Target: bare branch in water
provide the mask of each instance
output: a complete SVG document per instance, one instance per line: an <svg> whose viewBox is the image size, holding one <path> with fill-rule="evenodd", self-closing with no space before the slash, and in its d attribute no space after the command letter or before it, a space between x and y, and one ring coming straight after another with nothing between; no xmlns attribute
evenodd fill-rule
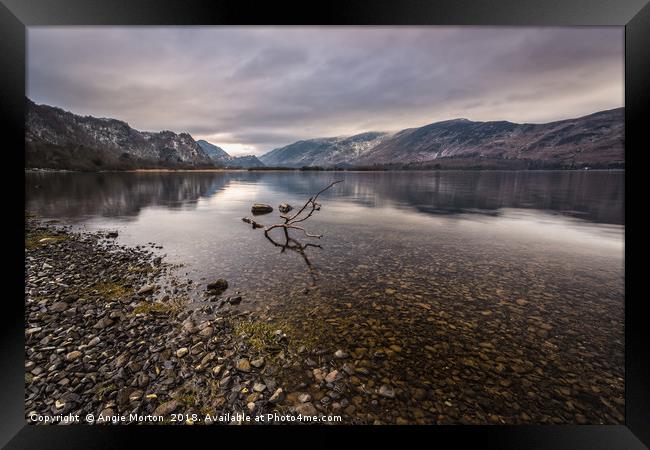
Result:
<svg viewBox="0 0 650 450"><path fill-rule="evenodd" d="M316 202L316 201L321 194L343 180L338 180L332 182L314 195L310 197L304 205L292 215L282 214L279 216L284 219L284 223L273 224L264 228L264 232L267 238L269 238L268 232L277 228L283 228L285 232L290 229L295 229L303 232L306 237L315 238L321 238L323 235L313 234L306 231L302 226L296 225L298 223L303 222L313 215L314 212L320 210L321 204ZM253 228L261 228L265 226L256 222L252 219L248 218L244 218L243 221L251 224Z"/></svg>
<svg viewBox="0 0 650 450"><path fill-rule="evenodd" d="M331 183L313 196L309 198L307 202L303 205L301 209L294 214L290 216L286 215L280 215L281 218L285 219L285 224L302 222L307 219L312 215L314 211L319 210L321 205L316 202L316 200L319 196L321 194L332 187L336 184L341 182L344 180L338 180ZM309 205L311 208L305 217L299 218L300 215L306 210Z"/></svg>
<svg viewBox="0 0 650 450"><path fill-rule="evenodd" d="M279 215L285 222L265 226L248 217L241 219L245 222L251 224L253 229L260 228L264 228L265 237L274 245L281 248L281 253L288 249L300 254L308 268L309 273L312 279L312 287L316 285L317 277L315 269L306 254L305 250L310 247L323 248L319 245L310 243L302 244L289 236L289 229L301 230L305 236L311 238L321 238L323 235L313 234L309 233L303 226L295 224L305 221L311 217L315 211L320 210L321 204L316 201L321 194L344 180L338 180L332 182L307 200L305 204L292 215L286 214ZM283 229L285 239L284 243L277 242L270 236L269 232L277 228Z"/></svg>

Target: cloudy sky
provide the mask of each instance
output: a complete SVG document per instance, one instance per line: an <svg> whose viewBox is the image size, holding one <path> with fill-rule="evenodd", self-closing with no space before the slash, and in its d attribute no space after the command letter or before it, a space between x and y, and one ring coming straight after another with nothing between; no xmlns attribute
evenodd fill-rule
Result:
<svg viewBox="0 0 650 450"><path fill-rule="evenodd" d="M28 66L27 95L35 102L58 106L77 114L122 119L138 130L188 132L196 139L207 139L234 155L257 154L306 138L345 135L371 130L392 131L460 117L476 120L507 120L519 122L544 122L583 115L623 105L623 28L421 27L29 27L28 32Z"/></svg>

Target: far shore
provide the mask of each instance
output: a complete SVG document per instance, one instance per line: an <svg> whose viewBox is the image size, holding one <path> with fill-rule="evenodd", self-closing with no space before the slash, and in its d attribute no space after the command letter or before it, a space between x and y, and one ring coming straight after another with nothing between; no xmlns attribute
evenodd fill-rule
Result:
<svg viewBox="0 0 650 450"><path fill-rule="evenodd" d="M290 168L251 169L239 168L219 168L179 169L142 169L87 171L67 169L33 168L25 168L25 172L54 173L208 173L231 172L338 172L360 173L367 172L462 172L474 172L478 171L487 172L567 172L571 171L578 172L625 172L625 168L551 168L521 169L489 168L451 168L447 169L437 168L407 169L403 168L399 169L378 169L374 170L366 169L312 169Z"/></svg>

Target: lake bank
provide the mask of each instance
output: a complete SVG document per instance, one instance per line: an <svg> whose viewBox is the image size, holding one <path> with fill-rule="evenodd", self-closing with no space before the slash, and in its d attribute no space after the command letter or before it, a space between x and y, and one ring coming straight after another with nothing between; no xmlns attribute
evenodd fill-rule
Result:
<svg viewBox="0 0 650 450"><path fill-rule="evenodd" d="M436 169L426 168L416 168L408 169L404 168L394 169L330 169L300 168L290 168L255 168L247 169L243 168L239 169L224 168L204 169L199 168L195 169L148 169L114 170L81 171L77 170L40 168L25 168L25 173L205 173L238 172L323 172L327 173L332 172L367 173L378 172L378 173L389 172L467 172L465 171L475 172L584 172L588 171L593 172L625 172L625 168L592 168L588 169L578 168L551 169L545 168L518 169L496 168L440 168Z"/></svg>
<svg viewBox="0 0 650 450"><path fill-rule="evenodd" d="M192 281L180 280L171 274L169 265L144 248L128 248L114 243L114 236L103 233L75 233L66 228L27 217L26 222L26 353L25 357L26 417L94 414L99 417L163 415L166 423L203 423L206 415L233 417L238 413L254 414L285 413L316 415L319 411L299 393L286 392L275 380L281 361L290 361L285 334L270 324L251 321L247 312L221 310L225 303L239 304L242 296L215 296L200 308L188 309L186 295Z"/></svg>

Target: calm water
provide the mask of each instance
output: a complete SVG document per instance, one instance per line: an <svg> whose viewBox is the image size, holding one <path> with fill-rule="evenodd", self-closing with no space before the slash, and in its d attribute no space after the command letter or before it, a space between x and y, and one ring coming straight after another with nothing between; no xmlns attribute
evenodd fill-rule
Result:
<svg viewBox="0 0 650 450"><path fill-rule="evenodd" d="M222 277L245 296L241 306L280 320L297 339L331 350L346 349L360 365L373 369L362 382L366 387L387 381L402 390L424 389L440 394L440 410L451 409L444 417L484 423L493 414L515 423L524 411L534 421L609 423L620 422L621 405L611 401L623 396L623 337L624 173L618 172L455 172L307 173L282 172L46 174L27 173L26 209L43 217L91 230L119 230L119 241L132 245L158 243L169 262L184 264L181 270L197 282L201 294L207 281ZM310 233L324 234L320 241L293 234L300 243L314 242L321 245L300 251L273 246L260 231L242 222L253 202L300 204L335 178L344 180L321 197L322 209L304 224ZM400 417L418 420L417 406L406 403ZM478 400L503 396L488 412ZM276 222L278 210L255 219L265 224ZM388 356L379 363L371 358L378 352ZM297 368L296 381L306 372Z"/></svg>

